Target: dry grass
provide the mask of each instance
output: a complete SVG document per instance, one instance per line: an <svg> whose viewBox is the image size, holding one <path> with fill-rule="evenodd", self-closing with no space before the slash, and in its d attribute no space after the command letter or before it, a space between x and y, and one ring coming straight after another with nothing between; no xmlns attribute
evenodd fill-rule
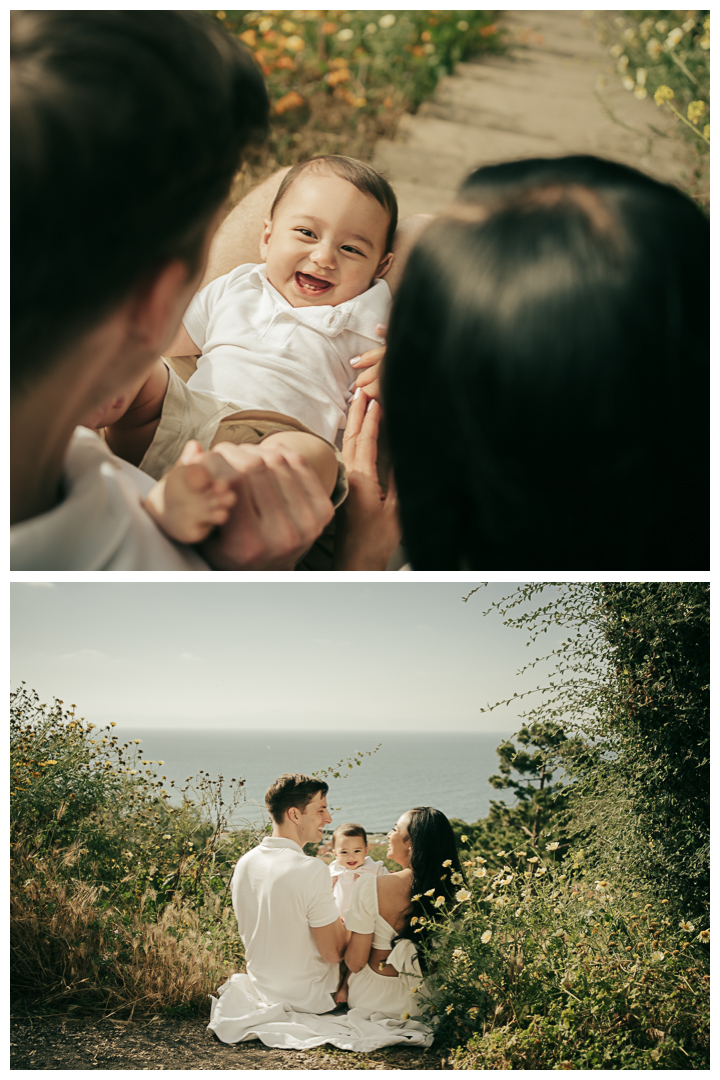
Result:
<svg viewBox="0 0 720 1080"><path fill-rule="evenodd" d="M17 845L14 853L11 882L11 962L14 988L18 995L55 1007L82 1006L105 1013L166 1012L188 1007L200 1009L206 1005L207 995L237 968L238 956L229 957L224 930L235 931L233 911L223 907L219 897L208 896L203 922L210 921L218 928L214 934L202 930L198 910L182 900L166 905L158 915L147 919L144 901L135 913L123 913L105 904L103 888L67 876L67 870L78 856L80 845L41 857Z"/></svg>

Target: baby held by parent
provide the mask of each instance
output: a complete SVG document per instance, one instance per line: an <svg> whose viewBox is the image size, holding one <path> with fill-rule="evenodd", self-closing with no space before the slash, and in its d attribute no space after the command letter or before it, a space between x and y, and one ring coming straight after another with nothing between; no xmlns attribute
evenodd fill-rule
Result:
<svg viewBox="0 0 720 1080"><path fill-rule="evenodd" d="M108 444L118 454L158 480L143 505L171 538L196 544L227 519L236 497L230 485L235 472L223 455L223 443L259 445L302 454L337 507L349 491L338 443L358 374L354 365L362 354L382 345L392 294L383 279L393 260L391 249L397 221L397 202L389 183L372 168L351 158L326 156L301 163L285 174L260 238L261 265L246 263L213 281L193 298L168 355L198 356L197 368L186 384L159 358L147 379L85 422L90 427L105 427ZM372 366L360 378L370 397L377 397L377 374Z"/></svg>
<svg viewBox="0 0 720 1080"><path fill-rule="evenodd" d="M383 863L372 859L368 854L368 843L366 830L361 825L354 823L347 823L338 827L333 833L330 842L318 849L318 857L331 851L334 857L329 866L335 903L342 918L352 907L355 884L362 876L371 875L376 877L386 875L390 872ZM338 1004L346 1004L348 997L348 983L349 971L345 968L343 977L335 998Z"/></svg>

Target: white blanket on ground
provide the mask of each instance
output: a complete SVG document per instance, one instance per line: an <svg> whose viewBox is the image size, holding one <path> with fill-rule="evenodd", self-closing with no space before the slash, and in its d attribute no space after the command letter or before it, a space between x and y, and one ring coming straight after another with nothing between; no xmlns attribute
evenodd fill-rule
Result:
<svg viewBox="0 0 720 1080"><path fill-rule="evenodd" d="M266 1005L257 997L247 974L236 974L218 988L218 997L211 996L211 1018L208 1028L224 1043L233 1043L258 1038L267 1046L300 1050L329 1043L341 1049L359 1052L369 1052L393 1044L427 1047L433 1043L432 1030L420 1021L390 1019L379 1013L361 1009L351 1009L345 1014L314 1014L295 1011L285 1004Z"/></svg>

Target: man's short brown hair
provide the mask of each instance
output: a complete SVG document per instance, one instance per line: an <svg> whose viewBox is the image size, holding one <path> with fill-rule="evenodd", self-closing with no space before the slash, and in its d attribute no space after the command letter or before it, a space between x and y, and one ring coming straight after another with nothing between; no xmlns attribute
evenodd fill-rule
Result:
<svg viewBox="0 0 720 1080"><path fill-rule="evenodd" d="M283 774L269 787L265 795L266 806L270 815L276 824L282 824L283 820L288 809L294 807L303 812L319 791L324 797L328 791L328 785L325 781L302 774Z"/></svg>

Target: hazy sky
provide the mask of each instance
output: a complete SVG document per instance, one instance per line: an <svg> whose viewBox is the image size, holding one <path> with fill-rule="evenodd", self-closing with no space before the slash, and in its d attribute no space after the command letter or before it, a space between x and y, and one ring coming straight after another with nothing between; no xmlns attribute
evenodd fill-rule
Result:
<svg viewBox="0 0 720 1080"><path fill-rule="evenodd" d="M518 713L504 709L481 716L480 707L537 683L537 673L519 680L514 673L532 657L522 633L505 628L496 614L483 618L484 608L514 587L494 583L463 604L474 583L226 583L15 583L11 585L11 685L24 681L48 701L57 696L89 720L131 722L133 727L176 726L311 728L466 730L514 732Z"/></svg>

